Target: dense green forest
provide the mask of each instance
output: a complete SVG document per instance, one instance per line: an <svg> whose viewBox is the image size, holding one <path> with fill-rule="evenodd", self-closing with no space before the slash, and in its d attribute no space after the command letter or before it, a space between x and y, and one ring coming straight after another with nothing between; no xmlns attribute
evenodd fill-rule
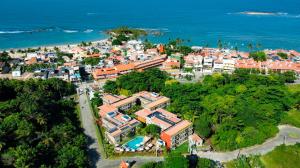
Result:
<svg viewBox="0 0 300 168"><path fill-rule="evenodd" d="M200 135L206 138L210 138L213 147L218 150L232 150L257 144L262 143L267 139L275 135L278 131L277 126L287 111L294 107L299 107L299 97L289 91L285 84L288 81L292 78L291 73L277 74L279 73L273 73L269 75L263 75L258 72L247 70L237 70L232 75L226 74L215 74L210 76L206 76L201 83L185 84L181 84L169 78L167 74L157 69L153 69L143 72L134 72L120 77L115 81L108 81L104 87L105 92L118 93L125 90L131 93L135 93L139 91L145 90L157 92L171 98L171 104L168 108L168 110L179 115L181 117L193 121L195 130Z"/></svg>
<svg viewBox="0 0 300 168"><path fill-rule="evenodd" d="M26 81L10 80L0 80L0 167L79 167L87 167L86 143L86 139L80 127L80 123L75 108L76 104L70 96L75 93L75 89L72 84L56 79L50 79L48 80L30 80Z"/></svg>

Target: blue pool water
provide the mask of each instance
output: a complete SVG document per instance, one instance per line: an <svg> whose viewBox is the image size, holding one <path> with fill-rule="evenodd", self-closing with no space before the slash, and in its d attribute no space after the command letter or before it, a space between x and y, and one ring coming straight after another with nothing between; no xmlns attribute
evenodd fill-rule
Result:
<svg viewBox="0 0 300 168"><path fill-rule="evenodd" d="M130 141L123 145L129 147L130 149L134 149L135 150L139 148L140 147L136 145L139 144L143 142L144 138L145 137L140 136L138 137L136 137Z"/></svg>
<svg viewBox="0 0 300 168"><path fill-rule="evenodd" d="M102 39L107 37L101 32L108 29L124 25L131 27L149 29L157 29L163 31L164 35L158 38L150 38L150 40L157 42L166 42L170 38L174 39L178 37L191 41L190 45L208 45L212 47L216 46L219 38L229 46L235 46L241 49L247 49L247 44L250 43L254 44L261 43L263 48L276 48L295 49L300 50L300 0L250 0L202 0L154 0L150 1L132 0L48 0L0 0L0 49L29 47L43 45L65 44ZM276 15L262 16L252 16L240 13L246 11L269 12L276 13Z"/></svg>

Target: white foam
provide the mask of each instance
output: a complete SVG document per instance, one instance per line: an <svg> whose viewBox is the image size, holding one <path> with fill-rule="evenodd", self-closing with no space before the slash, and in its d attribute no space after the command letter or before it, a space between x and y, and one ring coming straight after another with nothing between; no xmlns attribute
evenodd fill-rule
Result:
<svg viewBox="0 0 300 168"><path fill-rule="evenodd" d="M77 33L79 31L75 30L63 30L63 32L68 33Z"/></svg>
<svg viewBox="0 0 300 168"><path fill-rule="evenodd" d="M90 33L94 31L95 30L89 29L88 29L83 32L85 33Z"/></svg>
<svg viewBox="0 0 300 168"><path fill-rule="evenodd" d="M0 31L0 34L16 34L25 33L29 33L33 31Z"/></svg>

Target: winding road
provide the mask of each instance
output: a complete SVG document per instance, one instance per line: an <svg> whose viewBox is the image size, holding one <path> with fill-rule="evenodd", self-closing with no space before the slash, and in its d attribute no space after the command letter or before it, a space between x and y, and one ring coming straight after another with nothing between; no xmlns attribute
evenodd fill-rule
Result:
<svg viewBox="0 0 300 168"><path fill-rule="evenodd" d="M212 160L221 162L225 162L236 159L239 156L243 155L247 156L252 155L262 155L267 153L271 151L277 146L284 144L289 145L293 145L300 142L300 129L298 128L287 125L280 125L279 127L278 125L279 131L279 133L273 138L269 139L265 142L263 144L257 145L242 149L229 152L199 152L197 153L199 157L204 158L212 159Z"/></svg>

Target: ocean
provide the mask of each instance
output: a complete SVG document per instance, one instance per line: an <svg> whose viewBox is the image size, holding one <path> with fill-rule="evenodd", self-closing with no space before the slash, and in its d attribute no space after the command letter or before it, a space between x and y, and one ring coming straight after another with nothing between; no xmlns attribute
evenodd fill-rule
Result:
<svg viewBox="0 0 300 168"><path fill-rule="evenodd" d="M164 34L158 37L148 36L149 39L154 42L166 42L170 39L180 38L186 40L188 45L199 45L213 47L217 47L217 41L221 40L223 44L230 48L237 47L241 50L247 50L247 46L250 42L254 46L261 44L262 48L273 48L294 49L300 51L300 0L198 0L152 0L150 1L136 0L25 0L1 0L0 4L0 49L21 48L50 45L54 45L78 43L82 41L90 41L99 40L107 37L102 31L121 26L125 26L150 30L159 30ZM249 15L242 13L247 11L264 12L271 12L271 15Z"/></svg>

